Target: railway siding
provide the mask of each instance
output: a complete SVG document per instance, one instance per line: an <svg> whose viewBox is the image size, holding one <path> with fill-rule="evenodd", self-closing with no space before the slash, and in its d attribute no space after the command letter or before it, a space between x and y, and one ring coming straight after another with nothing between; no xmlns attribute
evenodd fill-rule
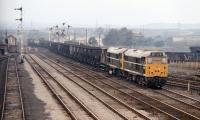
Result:
<svg viewBox="0 0 200 120"><path fill-rule="evenodd" d="M25 117L23 103L22 97L21 88L18 75L17 66L16 58L15 56L11 56L8 61L7 71L6 75L7 74L5 85L4 99L3 103L4 101L2 112L1 120L25 120Z"/></svg>
<svg viewBox="0 0 200 120"><path fill-rule="evenodd" d="M91 76L92 72L90 71L88 71L90 75L86 74L88 75L84 75L82 72L88 70L75 70L78 66L71 68L73 67L69 67L70 66L69 64L65 65L67 64L64 65L68 66L69 68L65 70L71 69L71 72L77 75L74 76L81 77L85 76L84 77L88 76L85 79L89 80L94 84L96 84L106 91L108 93L114 96L116 96L124 102L129 104L130 106L135 107L142 113L148 114L149 113L145 113L145 109L146 110L150 112L150 111L153 113L148 116L151 117L159 116L159 119L166 119L166 117L169 117L171 119L177 119L177 118L167 113L166 113L158 108L154 107L153 104L149 104L137 98L132 95L131 96L126 94L127 90L128 89L123 89L126 88L119 85L118 88L114 88L113 90L113 85L107 85L101 81L106 79L101 77L101 79L95 80L96 79L95 77L91 78L90 74ZM123 92L118 89L121 89L126 90L126 92ZM81 78L83 81L84 79L85 78ZM61 64L60 66L62 67ZM45 59L44 57L43 59ZM90 79L88 78L90 77Z"/></svg>
<svg viewBox="0 0 200 120"><path fill-rule="evenodd" d="M196 90L194 91L200 92L200 81L196 80L192 80L191 78L189 79L185 79L172 76L169 76L167 83L167 85L180 87L183 88L188 89L188 82L190 85L190 89L192 90Z"/></svg>
<svg viewBox="0 0 200 120"><path fill-rule="evenodd" d="M26 58L31 65L33 69L34 69L44 82L52 93L53 93L54 97L58 100L65 110L68 113L72 120L78 120L80 116L81 117L85 119L89 119L89 116L84 116L88 114L86 113L84 113L84 112L80 105L76 104L77 101L73 101L74 96L70 93L64 88L60 87L60 86L59 82L55 82L57 81L46 71L37 64L37 62L30 57L29 56L27 57L26 55ZM76 114L77 111L79 116L79 117L78 117L74 114ZM68 108L72 108L72 110L70 109ZM69 101L66 101L67 100Z"/></svg>
<svg viewBox="0 0 200 120"><path fill-rule="evenodd" d="M120 100L107 93L107 91L105 91L99 87L87 81L85 81L76 76L71 73L67 71L61 67L55 64L53 64L49 61L43 60L45 61L50 65L69 79L73 80L75 83L87 91L93 96L104 103L106 106L115 111L121 113L118 115L123 114L125 116L127 116L126 119L141 119L139 116L145 119L150 119L150 116L149 118L143 115L138 111L131 107L127 104L125 104ZM153 118L152 116L151 118ZM155 117L154 119L156 119ZM137 114L139 115L136 115Z"/></svg>
<svg viewBox="0 0 200 120"><path fill-rule="evenodd" d="M50 119L53 120L71 120L71 118L64 110L59 104L48 89L47 86L45 86L43 81L42 80L32 68L30 64L25 60L23 64L19 64L18 66L19 76L21 84L22 92L23 96L24 104L26 119L31 120L39 120L37 119L44 120Z"/></svg>
<svg viewBox="0 0 200 120"><path fill-rule="evenodd" d="M174 114L173 113L172 111L168 111L170 114L173 114L175 116L182 119L187 119L186 117L186 115L182 115L182 117L181 117L181 114L185 113L184 114L187 112L181 111L179 110L180 113L179 114L177 113L177 115ZM188 116L188 119L199 119L197 117L188 114L189 116ZM170 106L169 104L168 107L170 107L173 108L174 110L178 110L178 109L175 108L176 107ZM87 70L86 69L85 70L81 70L83 71L86 72ZM78 70L76 70L76 74ZM69 64L69 66L72 66ZM112 85L114 84L112 83ZM152 102L151 104L153 104ZM117 88L120 89L120 88ZM183 113L180 112L183 112ZM91 75L91 73L90 74ZM103 79L103 77L102 78ZM67 64L68 65L68 64ZM70 67L71 68L71 67ZM74 70L73 70L74 71ZM139 94L138 94L139 95ZM145 98L144 98L145 99Z"/></svg>
<svg viewBox="0 0 200 120"><path fill-rule="evenodd" d="M8 58L0 58L0 110L1 112L3 107L4 93L5 86L6 72L7 66ZM2 115L0 112L0 117L1 119L1 115Z"/></svg>
<svg viewBox="0 0 200 120"><path fill-rule="evenodd" d="M163 91L157 91L160 93L167 96L171 97L172 99L176 99L184 103L192 105L193 107L200 110L200 101L190 97L186 96L183 95L166 89L161 90Z"/></svg>
<svg viewBox="0 0 200 120"><path fill-rule="evenodd" d="M45 63L46 62L41 61L41 60L34 56L32 56L38 63L39 64L46 70L48 70L48 71L52 76L53 77L58 81L66 88L80 100L86 106L100 118L103 119L122 119L122 118L109 109L95 98L90 95L83 90L83 89L79 87L74 83L68 80L63 76L60 74L56 72L55 72L54 68L53 68ZM76 115L78 115L77 113Z"/></svg>

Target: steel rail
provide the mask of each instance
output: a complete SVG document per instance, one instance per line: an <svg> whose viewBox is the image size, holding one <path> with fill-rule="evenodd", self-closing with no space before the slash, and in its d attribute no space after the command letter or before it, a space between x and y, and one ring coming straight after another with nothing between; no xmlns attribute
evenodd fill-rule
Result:
<svg viewBox="0 0 200 120"><path fill-rule="evenodd" d="M141 92L135 91L135 90L131 88L118 83L118 82L112 80L112 82L113 82L119 85L123 86L132 90L135 92L139 93L139 94L147 97L161 103L166 105L167 106L177 110L178 111L182 112L182 113L186 114L191 117L199 120L200 118L199 118L195 116L185 112L186 111L181 110L170 105L160 101L156 99L145 95L140 93ZM104 83L110 86L111 87L113 86L106 83L107 82L101 81ZM84 72L86 71L83 71L84 73L89 75L91 74L86 73ZM94 76L93 78L95 78ZM197 107L196 109L198 109ZM77 68L76 67L76 69L77 69ZM91 75L91 77L92 77L92 76ZM97 79L98 79L98 78L97 77ZM110 79L110 78L109 77L109 79ZM116 90L117 90L117 89L116 88Z"/></svg>
<svg viewBox="0 0 200 120"><path fill-rule="evenodd" d="M123 85L121 86L123 86L132 90L136 92L141 95L146 96L146 97L158 102L166 106L170 107L170 108L180 112L188 116L189 117L196 119L200 120L199 119L198 117L197 119L197 117L185 112L185 111L178 109L172 106L162 102L158 100L142 94L140 92L136 91L129 87ZM121 84L117 83L118 82L111 80L117 84L121 85ZM109 79L111 79L104 76L102 77ZM112 85L108 85L111 87L112 87ZM107 83L106 84L103 80L102 83L103 81L106 85ZM70 64L71 66L73 65L71 64ZM84 72L83 69L82 72ZM76 69L78 68L73 68ZM95 74L97 74L96 72ZM122 90L121 92L123 92ZM85 69L85 68L84 67L84 69ZM90 69L90 71L91 71L91 70ZM89 74L88 73L88 75L89 75ZM100 74L99 73L99 75L100 75ZM101 74L101 76L102 76L102 75ZM117 90L117 89L116 88L116 90ZM125 94L126 94L126 93L125 92ZM144 101L143 100L143 102L144 102Z"/></svg>
<svg viewBox="0 0 200 120"><path fill-rule="evenodd" d="M93 119L98 120L100 119L88 109L80 100L77 100L79 99L75 97L77 96L75 96L68 90L59 82L46 70L40 65L40 63L31 56L30 56L32 59L33 60L37 63L38 66L40 66L40 68L52 78L63 90L67 93L81 106Z"/></svg>
<svg viewBox="0 0 200 120"><path fill-rule="evenodd" d="M25 116L25 112L23 99L21 86L20 83L20 81L18 73L17 61L15 57L15 71L17 76L17 80L19 93L21 105L22 113L22 119L25 120L26 119Z"/></svg>
<svg viewBox="0 0 200 120"><path fill-rule="evenodd" d="M15 71L17 82L19 97L19 98L21 109L22 114L21 117L22 120L26 120L25 113L24 104L23 106L24 102L23 104L23 99L21 87L18 73L17 62L16 58L13 59L15 59L14 61ZM1 118L1 120L4 120L5 115L4 115L6 104L7 87L8 77L8 71L9 73L8 69L11 56L10 58L9 56L6 70L6 77L5 84L4 95L3 106L2 111L1 115L2 113Z"/></svg>
<svg viewBox="0 0 200 120"><path fill-rule="evenodd" d="M0 61L3 60L8 59L10 57L8 56L2 56L4 57L0 57Z"/></svg>
<svg viewBox="0 0 200 120"><path fill-rule="evenodd" d="M200 103L200 100L198 100L194 98L184 95L180 93L175 92L171 90L165 88L161 88L164 90L171 93L178 95L182 97L185 97L186 98L197 102Z"/></svg>
<svg viewBox="0 0 200 120"><path fill-rule="evenodd" d="M105 94L111 98L115 100L119 103L121 104L132 111L133 111L141 117L147 120L151 120L149 118L144 115L140 113L135 109L128 105L124 103L120 100L113 96L109 94L104 90L88 81L83 78L80 78L80 76L78 76L65 68L62 67L64 66L61 66L55 62L52 62L55 64L67 71L71 73L88 84L92 86ZM122 115L119 113L113 108L108 104L103 101L96 96L90 92L85 88L72 79L68 76L66 75L58 69L57 70L54 66L54 70L55 69L66 77L71 80L79 86L85 90L90 94L99 100L105 105L115 112L116 113L125 119L128 119L126 118ZM53 67L50 63L49 65Z"/></svg>
<svg viewBox="0 0 200 120"><path fill-rule="evenodd" d="M156 99L145 95L131 88L118 83L118 82L111 80L113 82L119 85L123 86L132 90L133 91L138 93L139 94L147 97L161 103L169 107L181 112L189 116L190 117L194 118L195 119L200 120L200 118L197 117L184 111L177 108L173 106L160 101ZM113 87L113 85L111 85L103 81L102 82L110 86L111 87ZM82 70L82 72L84 72L84 73L89 75L91 74L85 73L85 71ZM93 78L95 78L94 76ZM119 91L121 91L120 89Z"/></svg>
<svg viewBox="0 0 200 120"><path fill-rule="evenodd" d="M137 100L138 101L139 101L153 108L158 111L162 112L163 113L169 117L173 119L179 120L181 120L173 116L158 108L142 100L141 100L134 96L128 94L120 90L115 88L111 85L109 85L110 87L115 89L115 90L119 91L124 94L125 94L130 97ZM87 81L87 80L81 77L73 72L72 72L68 69L61 65L57 63L59 66L66 70L70 72L81 79L85 81ZM51 59L46 57L46 59L48 59L53 62L56 63L55 61L51 60ZM90 72L94 72L92 71L90 70ZM91 81L90 83L92 84ZM83 70L82 72L84 72ZM140 112L139 114L141 114Z"/></svg>
<svg viewBox="0 0 200 120"><path fill-rule="evenodd" d="M32 65L34 64L29 61L31 60L28 60L27 55L25 58L27 62L28 62L31 67L36 73L43 81L44 84L45 82L45 84L51 92L52 93L55 98L56 96L56 98L61 105L62 105L63 109L65 109L65 111L69 114L72 119L73 120L78 120L73 113L72 111L71 113L71 111L65 104L62 100L57 94L54 90L52 86L46 81L45 77L43 77L43 75L35 68L36 67Z"/></svg>
<svg viewBox="0 0 200 120"><path fill-rule="evenodd" d="M2 107L1 116L1 120L5 119L4 118L5 102L6 102L7 86L8 72L8 66L10 58L8 57L6 69L5 81L4 88L4 93Z"/></svg>
<svg viewBox="0 0 200 120"><path fill-rule="evenodd" d="M174 81L167 81L166 85L174 86L184 88L188 88L188 84L179 83ZM193 90L200 90L200 86L190 84L191 87L189 87Z"/></svg>
<svg viewBox="0 0 200 120"><path fill-rule="evenodd" d="M189 84L193 85L198 85L196 86L200 85L200 82L199 81L191 80L187 80L182 78L172 77L171 76L167 78L170 79L167 81L177 82L179 82L185 84L191 83Z"/></svg>
<svg viewBox="0 0 200 120"><path fill-rule="evenodd" d="M198 107L194 105L190 104L186 102L173 97L171 97L171 96L164 93L161 92L163 91L154 91L155 93L160 94L164 96L174 100L178 102L182 103L195 109L196 109L200 110L200 107Z"/></svg>

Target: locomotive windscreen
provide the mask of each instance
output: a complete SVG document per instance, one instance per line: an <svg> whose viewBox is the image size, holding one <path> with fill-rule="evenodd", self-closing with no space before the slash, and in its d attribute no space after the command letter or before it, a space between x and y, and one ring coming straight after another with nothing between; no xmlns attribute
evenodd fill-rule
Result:
<svg viewBox="0 0 200 120"><path fill-rule="evenodd" d="M152 52L151 55L153 57L160 57L164 56L163 53L164 52Z"/></svg>

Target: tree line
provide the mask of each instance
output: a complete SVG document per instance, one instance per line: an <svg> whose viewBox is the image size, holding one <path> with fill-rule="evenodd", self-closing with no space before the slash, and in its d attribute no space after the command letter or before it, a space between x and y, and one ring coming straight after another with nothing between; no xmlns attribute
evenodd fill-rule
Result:
<svg viewBox="0 0 200 120"><path fill-rule="evenodd" d="M155 46L160 47L164 46L164 42L161 38L157 37L156 39L145 37L141 34L139 34L135 35L132 31L132 30L126 28L123 28L119 29L112 29L107 33L102 41L105 46L124 46L128 47L141 46Z"/></svg>

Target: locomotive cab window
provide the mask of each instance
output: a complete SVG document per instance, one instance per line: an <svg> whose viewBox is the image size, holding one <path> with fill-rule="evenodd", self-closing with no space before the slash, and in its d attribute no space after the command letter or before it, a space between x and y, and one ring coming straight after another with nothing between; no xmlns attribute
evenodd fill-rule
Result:
<svg viewBox="0 0 200 120"><path fill-rule="evenodd" d="M115 54L115 58L119 59L119 55L117 54Z"/></svg>
<svg viewBox="0 0 200 120"><path fill-rule="evenodd" d="M164 56L162 52L152 52L150 56L155 57L160 57Z"/></svg>

